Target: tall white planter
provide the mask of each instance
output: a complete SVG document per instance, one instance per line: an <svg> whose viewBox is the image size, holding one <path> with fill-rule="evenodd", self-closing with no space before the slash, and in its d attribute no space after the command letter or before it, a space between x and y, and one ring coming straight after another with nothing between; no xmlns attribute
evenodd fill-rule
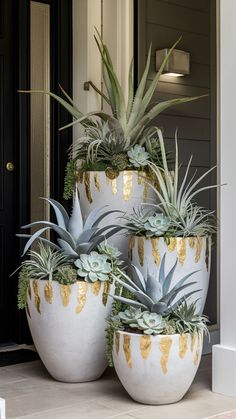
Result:
<svg viewBox="0 0 236 419"><path fill-rule="evenodd" d="M105 172L88 171L83 174L77 183L78 190L79 190L82 215L85 220L92 209L101 207L105 205L110 207L107 209L120 210L128 213L132 213L133 208L136 207L142 203L154 198L154 193L145 180L145 172L139 173L141 172L130 170L122 172L113 180L108 177ZM128 245L128 241L123 231L110 239L110 241L122 251L127 257ZM102 225L113 224L120 224L119 215L118 213L114 213L105 219Z"/></svg>
<svg viewBox="0 0 236 419"><path fill-rule="evenodd" d="M201 357L202 349L202 335L197 334L192 336L188 334L178 335L165 335L149 336L118 331L114 334L113 354L114 366L121 383L132 398L140 403L156 405L174 403L181 400L190 387L198 368Z"/></svg>
<svg viewBox="0 0 236 419"><path fill-rule="evenodd" d="M144 275L158 271L159 273L160 263L165 253L166 255L166 273L172 268L176 260L178 260L172 284L174 285L182 278L186 275L194 271L198 271L185 282L197 281L197 284L190 286L188 290L184 289L182 295L194 289L202 290L192 296L190 300L194 301L198 298L197 307L198 312L202 313L204 308L208 290L210 274L211 256L211 237L170 238L169 243L162 238L155 238L147 239L143 237L131 236L129 239L129 257L133 264L139 268Z"/></svg>
<svg viewBox="0 0 236 419"><path fill-rule="evenodd" d="M82 382L95 380L101 376L107 365L105 354L105 337L106 319L110 312L111 308L111 299L106 298L110 286L107 281L102 283L99 281L93 284L80 281L72 285L61 285L55 281L50 282L45 280L31 280L27 293L27 305L26 309L28 321L34 343L41 359L50 374L57 380L65 382Z"/></svg>

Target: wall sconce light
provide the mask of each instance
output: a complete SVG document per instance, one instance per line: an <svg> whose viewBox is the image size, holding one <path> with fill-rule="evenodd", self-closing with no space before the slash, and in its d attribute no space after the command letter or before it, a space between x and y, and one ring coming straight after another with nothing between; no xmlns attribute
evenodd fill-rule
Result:
<svg viewBox="0 0 236 419"><path fill-rule="evenodd" d="M186 75L190 74L190 54L187 52L181 50L175 49L174 49L171 54L167 62L163 72L163 75L165 75L177 77ZM162 63L169 51L166 47L165 49L159 50L156 51L156 70L157 72L160 68Z"/></svg>

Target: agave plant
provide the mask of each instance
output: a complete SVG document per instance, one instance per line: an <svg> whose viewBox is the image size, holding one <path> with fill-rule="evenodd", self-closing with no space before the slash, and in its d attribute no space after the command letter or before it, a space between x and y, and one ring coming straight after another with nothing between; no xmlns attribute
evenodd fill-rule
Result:
<svg viewBox="0 0 236 419"><path fill-rule="evenodd" d="M150 312L163 315L163 314L167 315L174 311L176 307L189 297L200 290L194 290L190 291L183 297L178 297L179 293L193 285L197 282L189 282L186 284L187 279L199 271L192 272L182 278L171 289L171 283L174 275L178 260L177 260L166 276L165 273L165 261L166 255L164 255L162 259L159 272L159 276L154 276L148 273L146 279L136 266L132 265L132 279L119 269L120 276L111 275L114 279L124 288L130 292L134 299L126 298L121 295L116 295L112 296L114 299L119 301L132 307L137 307Z"/></svg>
<svg viewBox="0 0 236 419"><path fill-rule="evenodd" d="M149 164L158 183L158 188L151 184L149 185L154 191L157 197L158 203L155 205L150 202L150 206L154 207L159 213L160 209L169 219L174 226L176 231L175 235L195 235L210 234L215 231L215 221L213 215L215 211L208 211L197 205L194 201L196 196L203 191L218 187L220 185L211 185L203 187L198 186L208 174L209 175L217 166L212 167L196 180L195 178L196 172L189 181L189 172L192 160L192 155L190 158L182 182L179 182L179 174L180 168L178 154L178 147L177 136L175 136L175 165L174 172L169 168L162 132L159 128L155 128L157 134L162 156L163 167L159 167L151 162Z"/></svg>
<svg viewBox="0 0 236 419"><path fill-rule="evenodd" d="M83 221L80 206L77 189L74 195L73 211L70 218L68 214L62 205L58 202L52 199L43 198L53 207L57 221L57 224L49 221L39 221L23 226L22 229L27 229L33 227L44 226L33 234L18 234L19 237L28 238L28 240L23 251L23 255L26 253L35 240L39 239L50 246L58 250L62 250L65 255L72 259L77 259L79 255L89 253L94 250L106 238L108 238L117 233L123 226L108 225L101 228L98 227L101 221L110 214L118 211L110 210L103 212L105 207L92 209L84 224ZM59 237L57 240L58 245L42 236L45 232L50 229L55 231Z"/></svg>

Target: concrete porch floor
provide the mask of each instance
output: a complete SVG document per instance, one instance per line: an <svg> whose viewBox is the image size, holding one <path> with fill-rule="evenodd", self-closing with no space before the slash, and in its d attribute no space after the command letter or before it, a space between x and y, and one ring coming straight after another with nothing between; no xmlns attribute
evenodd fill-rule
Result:
<svg viewBox="0 0 236 419"><path fill-rule="evenodd" d="M0 397L6 399L6 418L49 419L106 419L110 418L127 419L202 419L212 415L236 409L236 399L223 396L211 392L211 356L204 356L198 373L190 390L182 401L177 404L164 406L143 406L130 399L116 377L114 371L109 369L99 381L81 384L67 384L54 381L48 374L41 362L37 361L0 368Z"/></svg>

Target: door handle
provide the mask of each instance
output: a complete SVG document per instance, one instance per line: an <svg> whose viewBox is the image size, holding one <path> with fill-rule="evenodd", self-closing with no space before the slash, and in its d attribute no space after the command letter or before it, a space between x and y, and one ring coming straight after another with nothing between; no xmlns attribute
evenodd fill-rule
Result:
<svg viewBox="0 0 236 419"><path fill-rule="evenodd" d="M11 162L7 162L6 165L6 170L10 172L14 171L14 164Z"/></svg>

